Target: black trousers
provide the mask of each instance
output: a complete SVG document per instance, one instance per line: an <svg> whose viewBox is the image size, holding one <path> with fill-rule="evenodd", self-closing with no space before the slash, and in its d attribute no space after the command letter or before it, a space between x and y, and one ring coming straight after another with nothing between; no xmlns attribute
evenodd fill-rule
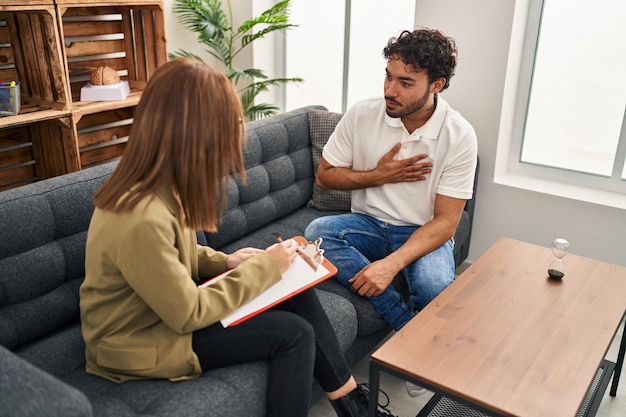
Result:
<svg viewBox="0 0 626 417"><path fill-rule="evenodd" d="M313 376L327 393L333 391L344 385L352 374L346 362L328 318L312 288L296 296L263 313L233 327L223 328L219 322L193 333L193 349L198 357L203 370L207 370L239 363L258 360L269 360L269 375L266 416L306 417L308 413Z"/></svg>

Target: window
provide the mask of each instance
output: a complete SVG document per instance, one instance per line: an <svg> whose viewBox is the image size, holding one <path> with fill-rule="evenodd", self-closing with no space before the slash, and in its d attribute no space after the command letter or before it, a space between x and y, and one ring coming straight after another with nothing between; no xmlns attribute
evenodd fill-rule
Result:
<svg viewBox="0 0 626 417"><path fill-rule="evenodd" d="M381 53L389 38L396 36L404 29L410 30L414 29L415 11L415 0L397 0L392 3L375 0L364 0L339 2L335 0L318 0L314 2L303 0L293 0L291 10L291 21L300 26L286 33L285 62L287 76L297 76L305 79L303 83L286 85L286 111L307 105L316 104L324 105L332 111L343 112L358 100L383 94L384 70L386 64Z"/></svg>
<svg viewBox="0 0 626 417"><path fill-rule="evenodd" d="M530 0L521 65L517 105L515 116L509 166L515 173L616 193L626 194L626 33L626 3L622 0Z"/></svg>

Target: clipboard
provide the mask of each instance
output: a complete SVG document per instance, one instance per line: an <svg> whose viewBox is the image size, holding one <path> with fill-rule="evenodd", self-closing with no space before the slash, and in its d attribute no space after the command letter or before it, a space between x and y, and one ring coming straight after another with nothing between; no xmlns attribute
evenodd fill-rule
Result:
<svg viewBox="0 0 626 417"><path fill-rule="evenodd" d="M337 268L323 256L315 271L301 256L297 256L289 268L282 274L282 279L257 296L233 311L233 312L220 321L223 327L230 327L239 324L312 287L334 276L337 272ZM205 287L210 285L227 275L228 271L203 283L198 287ZM300 245L307 246L309 243L302 235L291 238Z"/></svg>

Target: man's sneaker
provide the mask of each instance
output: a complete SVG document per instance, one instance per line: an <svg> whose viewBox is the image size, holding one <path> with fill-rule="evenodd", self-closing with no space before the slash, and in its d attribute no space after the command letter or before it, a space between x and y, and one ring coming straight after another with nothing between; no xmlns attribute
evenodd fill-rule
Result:
<svg viewBox="0 0 626 417"><path fill-rule="evenodd" d="M390 401L389 397L384 391L379 389L379 394L385 397L385 404L383 404L379 401L376 413L376 417L395 417L388 408ZM362 403L367 406L369 403L369 384L363 383L358 384L357 391L358 394Z"/></svg>
<svg viewBox="0 0 626 417"><path fill-rule="evenodd" d="M406 388L408 395L412 398L414 398L422 395L426 393L427 391L426 389L422 387L412 383L408 381L405 381Z"/></svg>

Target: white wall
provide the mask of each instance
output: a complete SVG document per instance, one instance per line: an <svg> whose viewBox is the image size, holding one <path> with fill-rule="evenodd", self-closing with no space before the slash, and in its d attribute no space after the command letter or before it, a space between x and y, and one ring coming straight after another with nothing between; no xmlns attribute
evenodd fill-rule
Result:
<svg viewBox="0 0 626 417"><path fill-rule="evenodd" d="M505 81L505 77L515 0L416 0L416 25L440 29L457 40L460 52L459 67L444 97L474 125L479 139L479 153L481 161L475 218L469 260L474 260L501 237L505 236L547 246L556 237L565 237L572 245L571 253L626 266L626 213L622 210L494 184L493 179ZM173 15L168 13L166 21L169 51L184 45L186 49L196 39L187 37ZM171 10L172 0L165 0L166 11ZM237 0L237 4L250 4L250 0Z"/></svg>

